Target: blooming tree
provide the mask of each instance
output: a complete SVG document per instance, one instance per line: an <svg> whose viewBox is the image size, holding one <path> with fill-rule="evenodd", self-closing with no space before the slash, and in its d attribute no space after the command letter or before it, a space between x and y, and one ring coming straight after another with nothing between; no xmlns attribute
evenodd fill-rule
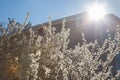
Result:
<svg viewBox="0 0 120 80"><path fill-rule="evenodd" d="M30 23L27 23L28 14L25 20L25 23L22 24L18 23L13 19L9 19L9 22L6 27L1 24L0 27L0 79L3 80L104 80L108 79L115 80L120 78L119 75L120 77L119 71L115 74L112 73L112 69L113 67L111 63L118 52L119 52L120 48L120 25L116 30L116 31L115 35L113 39L108 35L108 36L103 43L103 45L99 45L96 39L94 42L88 42L85 38L85 36L82 32L82 37L83 41L82 44L78 43L73 49L68 46L69 42L69 38L68 40L70 29L65 29L65 22L63 19L63 24L61 28L60 32L56 32L56 28L51 26L53 25L52 24L50 20L48 25L42 27L43 31L42 30L42 35L38 34L38 31L32 28ZM104 60L100 57L105 54L107 55L105 56L106 60Z"/></svg>

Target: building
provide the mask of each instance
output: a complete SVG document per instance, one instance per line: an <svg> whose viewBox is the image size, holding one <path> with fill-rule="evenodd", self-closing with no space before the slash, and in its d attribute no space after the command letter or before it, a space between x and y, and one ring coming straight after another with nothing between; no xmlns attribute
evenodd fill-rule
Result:
<svg viewBox="0 0 120 80"><path fill-rule="evenodd" d="M110 32L111 36L114 35L114 31L116 30L117 23L118 25L120 22L120 18L119 18L113 14L109 14L104 17L104 19L96 22L92 21L89 20L88 15L87 13L80 13L82 14L78 14L70 16L55 20L52 21L52 25L56 27L59 30L62 25L62 22L65 18L66 20L65 27L68 28L70 28L70 46L72 46L78 43L79 41L81 44L82 39L81 37L81 33L85 33L86 37L86 38L88 41L88 42L96 40L98 40L99 43L103 43L102 42L107 36L107 31L105 30L109 30L109 34ZM34 26L35 29L40 30L39 32L41 32L43 24L44 25L48 25L48 22L45 23L41 24L39 24Z"/></svg>
<svg viewBox="0 0 120 80"><path fill-rule="evenodd" d="M85 33L86 40L89 42L92 41L98 40L99 44L103 44L102 43L108 36L107 30L109 30L109 34L110 33L112 38L113 38L116 28L117 24L119 24L120 22L120 18L119 18L113 14L109 14L104 17L104 19L96 22L94 21L90 21L88 17L88 13L85 12L85 13L78 14L62 18L55 20L52 21L52 25L56 27L58 31L61 29L62 23L63 20L66 19L66 24L65 28L70 28L70 37L69 35L70 42L69 47L72 47L78 43L81 43L82 45L82 38L81 33ZM120 59L120 55L117 55L113 62L112 61L112 65L114 66L113 72L114 71L120 70L120 62L119 64ZM42 30L42 26L44 25L48 25L48 22L41 24L39 24L34 26L34 29L38 30L38 31L41 35Z"/></svg>

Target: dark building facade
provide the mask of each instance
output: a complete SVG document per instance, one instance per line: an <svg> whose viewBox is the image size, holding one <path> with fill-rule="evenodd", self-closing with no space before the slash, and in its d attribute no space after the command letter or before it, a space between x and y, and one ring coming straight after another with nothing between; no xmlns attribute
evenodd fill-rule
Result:
<svg viewBox="0 0 120 80"><path fill-rule="evenodd" d="M78 14L70 16L55 20L52 21L52 26L55 26L58 30L59 31L61 29L62 23L64 19L66 20L65 25L66 23L65 28L70 28L70 37L69 35L70 42L69 46L72 47L77 44L80 43L82 44L82 38L81 33L85 33L86 40L89 42L92 41L98 40L98 43L101 44L102 44L106 37L107 39L108 35L107 30L109 30L109 32L111 35L111 37L113 37L116 30L117 23L118 24L120 24L120 18L119 18L113 14L109 14L105 16L102 20L98 21L94 22L96 21L90 21L89 16L88 18L88 13L85 12L85 13ZM120 70L120 54L118 54L112 63L112 64L114 67L113 71L115 71ZM41 35L42 32L42 26L47 25L48 25L48 22L45 23L36 25L33 28L37 30Z"/></svg>
<svg viewBox="0 0 120 80"><path fill-rule="evenodd" d="M96 40L99 40L97 41L101 44L107 36L108 35L106 30L109 30L109 32L111 35L112 36L113 36L116 29L117 24L119 24L120 22L120 18L119 18L113 14L109 14L104 17L104 19L96 22L94 21L90 21L88 15L88 13L80 13L82 14L78 14L70 16L55 20L52 21L52 26L55 26L59 31L62 25L62 23L64 19L66 20L65 25L66 23L65 28L70 28L70 45L72 46L78 43L79 41L81 44L82 40L81 33L85 33L85 36L88 41L88 42ZM33 27L38 30L40 32L42 32L42 26L47 25L48 25L48 22L45 23L36 25Z"/></svg>

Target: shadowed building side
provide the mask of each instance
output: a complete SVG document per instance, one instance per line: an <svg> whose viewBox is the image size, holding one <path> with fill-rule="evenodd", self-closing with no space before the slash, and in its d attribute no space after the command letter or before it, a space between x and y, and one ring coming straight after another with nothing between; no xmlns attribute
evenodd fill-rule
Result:
<svg viewBox="0 0 120 80"><path fill-rule="evenodd" d="M98 40L99 45L102 45L104 41L108 36L107 30L108 31L109 31L110 36L111 34L111 38L113 38L117 27L117 24L120 24L120 19L116 16L113 14L109 14L105 16L102 20L96 22L94 21L90 21L89 16L88 18L88 13L84 12L86 13L83 13L75 15L70 16L55 20L51 21L52 22L52 26L56 28L58 33L61 29L62 23L64 19L66 20L65 24L65 28L70 28L70 34L69 38L70 40L69 47L73 47L72 48L77 44L79 43L82 44L82 38L81 33L84 33L85 35L86 40L89 42L92 42L90 41L95 42L93 41ZM119 57L115 58L112 62L111 65L113 65L114 69L113 67L112 71L114 75L115 73L119 68L120 70L120 67L116 66L119 65L120 65L120 64L118 64L119 61L117 60L120 60L120 59L117 58ZM48 22L45 23L33 26L33 30L34 28L38 33L42 35L43 32L42 29L43 31L42 27L49 24ZM101 59L106 60L106 54L105 54L101 56Z"/></svg>
<svg viewBox="0 0 120 80"><path fill-rule="evenodd" d="M112 36L113 36L116 29L117 24L119 24L120 23L120 19L113 14L109 14L104 17L105 18L101 20L96 22L92 21L91 22L88 16L88 13L84 12L86 13L82 13L80 14L74 15L59 19L55 20L52 21L52 26L54 26L58 29L56 30L59 31L61 30L62 23L65 18L66 20L65 24L65 28L70 28L70 35L69 37L70 41L70 45L69 43L70 47L71 47L75 45L79 42L80 43L82 43L82 38L81 33L85 33L85 36L88 42L96 40L98 40L99 44L103 44L102 43L107 36L108 34L107 35L107 30L109 30L109 32L111 35ZM37 30L41 35L42 32L42 26L47 25L48 25L48 22L45 23L33 26L33 28Z"/></svg>

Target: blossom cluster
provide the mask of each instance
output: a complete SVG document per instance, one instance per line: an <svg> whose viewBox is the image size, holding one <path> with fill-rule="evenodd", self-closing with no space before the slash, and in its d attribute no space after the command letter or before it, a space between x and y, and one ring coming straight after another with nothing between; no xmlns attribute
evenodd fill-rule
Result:
<svg viewBox="0 0 120 80"><path fill-rule="evenodd" d="M112 72L113 66L111 64L115 57L118 52L119 54L120 48L120 26L117 27L114 38L112 39L108 34L108 38L105 39L102 45L98 45L97 39L93 42L87 42L83 32L82 35L83 40L82 44L78 43L79 44L73 47L75 48L70 48L69 45L69 41L70 29L66 29L65 26L65 22L63 19L63 24L61 28L60 32L57 32L55 27L52 26L52 22L50 20L48 25L42 27L42 35L38 34L39 32L31 27L31 24L29 23L26 24L26 19L24 24L17 23L14 19L9 19L9 22L6 28L2 24L0 27L0 76L0 80L108 80L108 79L112 80L116 80L120 78L120 70L115 73ZM101 58L102 55L104 55L105 59Z"/></svg>

